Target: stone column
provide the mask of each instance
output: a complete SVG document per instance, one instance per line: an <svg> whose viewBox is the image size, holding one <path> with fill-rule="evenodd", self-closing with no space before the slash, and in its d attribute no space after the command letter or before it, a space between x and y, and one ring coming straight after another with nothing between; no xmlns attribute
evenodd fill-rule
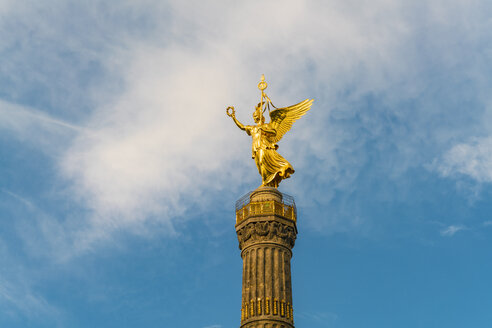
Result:
<svg viewBox="0 0 492 328"><path fill-rule="evenodd" d="M293 315L290 261L297 233L295 208L295 204L286 204L283 200L283 195L276 188L268 187L261 187L251 193L249 202L237 209L236 229L243 262L242 301L241 316L241 328L294 328Z"/></svg>

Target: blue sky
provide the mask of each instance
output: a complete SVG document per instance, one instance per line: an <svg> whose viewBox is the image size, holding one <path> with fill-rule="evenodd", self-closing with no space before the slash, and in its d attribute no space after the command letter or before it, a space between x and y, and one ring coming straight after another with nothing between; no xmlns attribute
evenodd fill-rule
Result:
<svg viewBox="0 0 492 328"><path fill-rule="evenodd" d="M24 2L1 0L0 5L0 289L0 327L120 327L225 328L239 326L242 266L234 229L234 201L258 186L261 180L250 157L250 140L225 114L225 107L234 104L239 121L252 125L252 111L260 96L256 84L265 73L270 97L277 106L287 106L307 98L315 98L312 109L279 144L279 151L297 170L279 189L295 197L299 213L299 233L292 262L295 327L463 327L484 328L492 325L492 201L492 4L488 1L234 1L60 1Z"/></svg>

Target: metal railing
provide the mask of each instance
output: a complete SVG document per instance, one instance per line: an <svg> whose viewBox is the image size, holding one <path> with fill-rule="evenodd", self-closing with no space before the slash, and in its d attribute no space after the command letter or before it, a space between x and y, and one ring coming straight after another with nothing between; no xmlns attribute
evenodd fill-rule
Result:
<svg viewBox="0 0 492 328"><path fill-rule="evenodd" d="M252 192L249 193L241 197L236 203L236 224L252 216L265 215L278 215L296 222L297 214L296 205L292 196L282 193L282 202L272 200L255 202L251 202L250 196Z"/></svg>

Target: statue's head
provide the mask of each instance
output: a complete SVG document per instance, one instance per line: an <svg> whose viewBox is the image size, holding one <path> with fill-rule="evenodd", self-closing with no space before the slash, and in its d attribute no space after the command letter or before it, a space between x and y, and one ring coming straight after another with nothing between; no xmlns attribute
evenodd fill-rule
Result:
<svg viewBox="0 0 492 328"><path fill-rule="evenodd" d="M259 103L258 104L255 108L255 110L253 114L253 118L255 122L255 123L259 123L263 124L265 120L264 115L263 117L262 105L263 104Z"/></svg>

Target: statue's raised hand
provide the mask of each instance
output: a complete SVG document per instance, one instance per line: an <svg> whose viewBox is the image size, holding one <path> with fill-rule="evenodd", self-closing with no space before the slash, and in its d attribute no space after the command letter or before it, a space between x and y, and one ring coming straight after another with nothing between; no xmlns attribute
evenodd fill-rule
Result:
<svg viewBox="0 0 492 328"><path fill-rule="evenodd" d="M229 117L233 117L234 119L235 115L235 110L233 106L229 106L228 108L227 106L226 112Z"/></svg>

